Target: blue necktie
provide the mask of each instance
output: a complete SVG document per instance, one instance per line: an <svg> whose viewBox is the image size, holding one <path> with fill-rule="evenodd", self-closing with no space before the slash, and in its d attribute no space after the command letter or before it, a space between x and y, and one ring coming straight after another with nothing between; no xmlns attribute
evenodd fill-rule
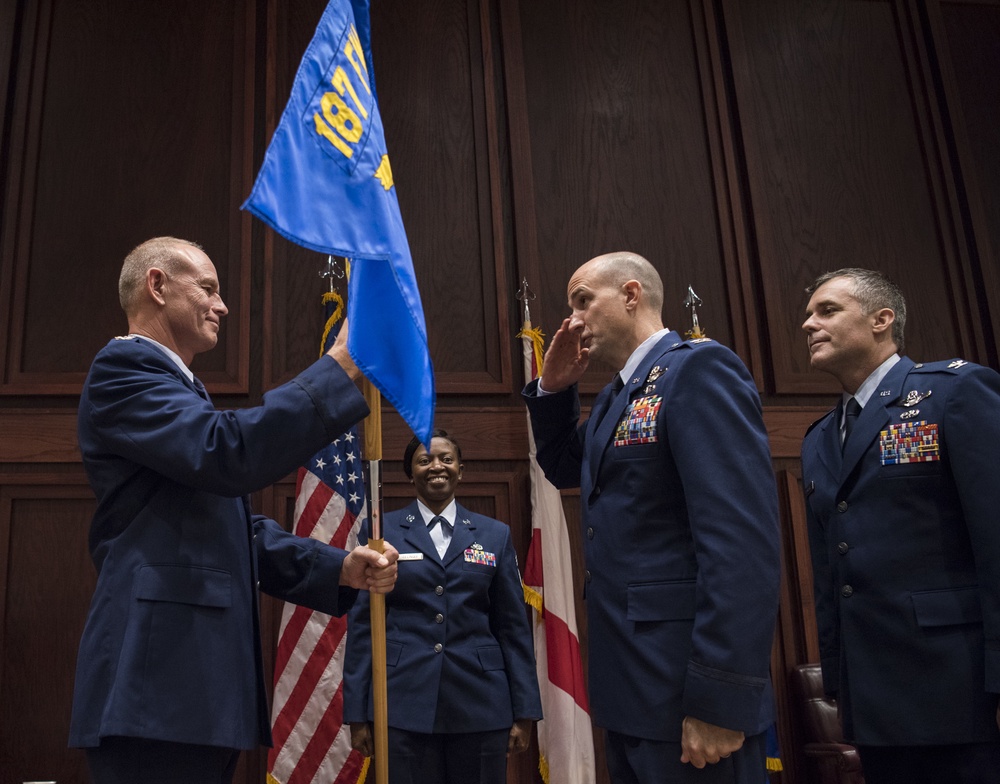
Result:
<svg viewBox="0 0 1000 784"><path fill-rule="evenodd" d="M845 449L852 430L863 408L855 398L851 397L846 404L844 412L844 438L841 450Z"/></svg>

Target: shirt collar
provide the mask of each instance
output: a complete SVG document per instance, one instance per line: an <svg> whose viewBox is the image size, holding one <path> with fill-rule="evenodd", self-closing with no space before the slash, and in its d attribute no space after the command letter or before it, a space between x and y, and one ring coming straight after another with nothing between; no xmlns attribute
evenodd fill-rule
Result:
<svg viewBox="0 0 1000 784"><path fill-rule="evenodd" d="M624 384L627 384L629 379L632 374L645 358L659 340L668 333L670 332L670 328L664 328L651 335L638 346L633 352L619 374Z"/></svg>
<svg viewBox="0 0 1000 784"><path fill-rule="evenodd" d="M453 526L457 515L457 506L454 497L440 514L443 517ZM425 525L429 525L435 516L439 516L432 511L419 499L417 498L418 508L424 521Z"/></svg>
<svg viewBox="0 0 1000 784"><path fill-rule="evenodd" d="M865 407L876 389L891 369L901 359L898 354L894 353L877 367L859 387L853 396L863 408ZM852 396L845 392L841 398L845 406L847 402Z"/></svg>

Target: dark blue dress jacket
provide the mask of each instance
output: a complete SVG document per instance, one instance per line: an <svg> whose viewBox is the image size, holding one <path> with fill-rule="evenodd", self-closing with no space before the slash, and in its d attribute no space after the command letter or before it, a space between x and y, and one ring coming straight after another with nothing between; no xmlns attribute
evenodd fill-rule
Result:
<svg viewBox="0 0 1000 784"><path fill-rule="evenodd" d="M596 399L589 420L578 426L580 410L576 388L538 397L534 381L524 390L542 469L558 488L580 487L585 555L589 651L589 686L593 720L599 726L635 737L678 742L684 715L753 735L765 730L774 719L769 667L779 589L779 538L776 488L758 393L744 365L732 351L710 340L684 342L670 331L650 351L620 393L611 398L611 384Z"/></svg>
<svg viewBox="0 0 1000 784"><path fill-rule="evenodd" d="M129 736L241 749L271 742L260 642L257 589L334 615L346 612L357 592L337 587L344 553L316 541L292 536L271 520L251 514L248 495L282 478L367 413L367 405L350 378L326 356L292 381L266 394L260 408L219 412L163 351L142 338L112 340L95 358L83 390L78 419L79 449L98 504L88 540L98 579L79 650L70 736L71 746L95 747L105 735Z"/></svg>
<svg viewBox="0 0 1000 784"><path fill-rule="evenodd" d="M1000 376L993 370L958 360L916 365L905 356L890 370L862 410L842 456L837 408L810 427L802 446L803 479L815 581L815 595L825 689L839 698L846 737L864 745L951 744L1000 740L996 721L1000 676L1000 408Z"/></svg>

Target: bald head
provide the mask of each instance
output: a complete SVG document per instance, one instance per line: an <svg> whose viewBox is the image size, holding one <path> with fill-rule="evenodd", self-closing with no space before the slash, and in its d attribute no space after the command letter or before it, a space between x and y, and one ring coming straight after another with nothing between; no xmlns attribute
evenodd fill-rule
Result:
<svg viewBox="0 0 1000 784"><path fill-rule="evenodd" d="M140 304L141 292L145 289L147 273L151 268L159 268L169 275L175 275L188 260L182 249L188 248L203 249L196 243L172 237L157 237L144 242L131 251L124 261L119 280L119 297L121 306L127 317L134 316Z"/></svg>
<svg viewBox="0 0 1000 784"><path fill-rule="evenodd" d="M639 305L659 317L662 313L663 301L663 285L659 274L650 262L642 256L631 252L621 251L597 256L588 263L606 285L619 288L631 280L636 280L642 287L643 297Z"/></svg>
<svg viewBox="0 0 1000 784"><path fill-rule="evenodd" d="M647 260L633 253L615 252L593 258L575 271L567 287L568 303L571 309L569 331L579 333L581 347L588 350L588 357L621 368L634 349L662 327L663 288L659 275Z"/></svg>

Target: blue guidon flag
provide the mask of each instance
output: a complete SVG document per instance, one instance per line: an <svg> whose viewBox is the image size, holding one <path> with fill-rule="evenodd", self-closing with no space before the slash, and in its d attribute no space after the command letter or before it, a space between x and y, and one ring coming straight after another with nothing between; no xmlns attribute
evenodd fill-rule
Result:
<svg viewBox="0 0 1000 784"><path fill-rule="evenodd" d="M379 389L423 442L429 444L435 404L435 387L422 306L394 185L374 86L368 0L330 0L299 67L288 102L267 151L252 192L243 206L287 239L311 250L354 259L348 288L349 352L360 370Z"/></svg>

